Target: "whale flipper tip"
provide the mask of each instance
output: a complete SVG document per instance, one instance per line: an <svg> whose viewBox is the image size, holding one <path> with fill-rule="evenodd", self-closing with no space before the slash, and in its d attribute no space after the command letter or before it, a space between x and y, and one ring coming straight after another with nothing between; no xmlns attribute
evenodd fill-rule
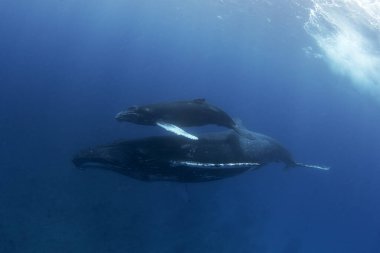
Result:
<svg viewBox="0 0 380 253"><path fill-rule="evenodd" d="M312 168L316 169L323 170L327 171L330 170L330 167L326 166L323 166L310 164L298 163L297 161L296 165L302 167L308 168Z"/></svg>

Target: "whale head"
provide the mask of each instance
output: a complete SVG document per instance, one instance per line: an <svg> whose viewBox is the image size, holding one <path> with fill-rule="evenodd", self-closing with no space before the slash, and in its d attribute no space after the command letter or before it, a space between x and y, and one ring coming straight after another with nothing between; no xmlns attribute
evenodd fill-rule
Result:
<svg viewBox="0 0 380 253"><path fill-rule="evenodd" d="M133 107L129 107L126 111L122 111L116 114L115 119L121 122L124 121L137 124L146 125L152 125L156 123L156 121L153 113L151 108L143 106L131 106Z"/></svg>

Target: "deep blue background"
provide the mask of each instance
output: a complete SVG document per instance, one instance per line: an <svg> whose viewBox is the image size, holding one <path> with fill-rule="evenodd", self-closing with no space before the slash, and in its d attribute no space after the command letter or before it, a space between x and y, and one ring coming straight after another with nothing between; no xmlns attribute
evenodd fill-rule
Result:
<svg viewBox="0 0 380 253"><path fill-rule="evenodd" d="M302 28L308 13L287 1L278 3L242 1L114 0L24 0L12 1L2 0L0 7L0 252L281 252L286 253L309 252L380 252L380 185L379 154L380 147L379 104L373 98L355 90L344 77L334 75L322 60L306 57L302 48L316 45ZM274 137L290 149L299 161L332 166L329 172L300 169L285 172L280 165L269 166L262 170L221 181L201 184L184 184L164 182L146 183L105 171L77 171L71 163L71 157L77 151L90 145L106 143L116 139L164 133L161 129L118 123L113 119L115 113L133 104L194 98L203 97L241 119L248 128Z"/></svg>

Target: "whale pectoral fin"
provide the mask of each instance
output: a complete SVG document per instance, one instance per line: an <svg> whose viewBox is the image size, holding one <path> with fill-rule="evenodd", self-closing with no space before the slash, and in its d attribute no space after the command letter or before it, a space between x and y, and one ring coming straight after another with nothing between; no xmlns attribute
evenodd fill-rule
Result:
<svg viewBox="0 0 380 253"><path fill-rule="evenodd" d="M177 161L172 160L170 163L172 167L183 166L194 168L205 168L226 169L247 169L256 168L260 166L260 164L259 163L251 162L240 162L220 163L210 163L206 162L186 161Z"/></svg>
<svg viewBox="0 0 380 253"><path fill-rule="evenodd" d="M312 168L316 169L325 170L325 171L330 170L330 167L317 165L308 164L300 163L297 162L296 165L301 167L308 168Z"/></svg>
<svg viewBox="0 0 380 253"><path fill-rule="evenodd" d="M163 122L159 121L161 122L156 122L156 125L163 128L168 131L171 132L172 132L178 135L183 136L190 139L194 140L198 140L198 137L195 136L187 132L181 128L175 125L169 123Z"/></svg>

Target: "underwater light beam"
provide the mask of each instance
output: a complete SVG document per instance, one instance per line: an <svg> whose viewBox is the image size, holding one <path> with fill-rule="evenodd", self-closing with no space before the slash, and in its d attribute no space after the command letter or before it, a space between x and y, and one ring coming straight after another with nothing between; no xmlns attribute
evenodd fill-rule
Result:
<svg viewBox="0 0 380 253"><path fill-rule="evenodd" d="M309 11L309 17L304 27L308 34L313 37L323 53L323 57L334 71L351 79L353 84L360 90L374 95L380 99L380 1L376 0L312 0L313 6Z"/></svg>

